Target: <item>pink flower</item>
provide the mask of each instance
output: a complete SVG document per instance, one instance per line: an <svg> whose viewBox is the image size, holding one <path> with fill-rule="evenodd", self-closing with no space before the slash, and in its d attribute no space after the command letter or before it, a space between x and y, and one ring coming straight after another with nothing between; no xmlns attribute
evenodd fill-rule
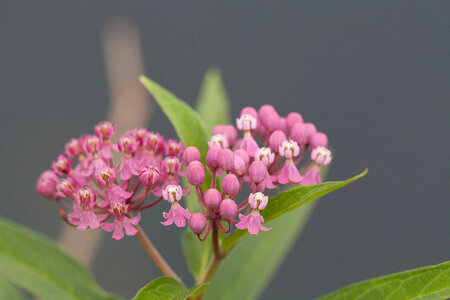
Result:
<svg viewBox="0 0 450 300"><path fill-rule="evenodd" d="M57 176L61 176L64 174L69 174L73 165L73 164L72 160L61 154L61 155L58 156L57 160L52 163L51 166Z"/></svg>
<svg viewBox="0 0 450 300"><path fill-rule="evenodd" d="M82 154L82 147L81 143L78 139L74 139L74 138L65 144L65 151L64 153L70 158L78 156L81 154Z"/></svg>
<svg viewBox="0 0 450 300"><path fill-rule="evenodd" d="M264 147L260 148L256 151L255 160L261 161L266 167L271 166L269 165L273 163L275 156L274 152L273 154L270 148L267 148Z"/></svg>
<svg viewBox="0 0 450 300"><path fill-rule="evenodd" d="M305 173L301 181L301 184L304 185L310 185L322 183L322 181L320 175L320 168L319 166L315 164Z"/></svg>
<svg viewBox="0 0 450 300"><path fill-rule="evenodd" d="M287 159L292 159L298 156L300 152L300 149L297 143L298 142L296 142L292 140L285 140L279 147L279 151L280 155L285 157Z"/></svg>
<svg viewBox="0 0 450 300"><path fill-rule="evenodd" d="M253 130L257 128L257 119L249 114L241 114L240 118L237 118L236 120L237 128L242 131L249 131Z"/></svg>
<svg viewBox="0 0 450 300"><path fill-rule="evenodd" d="M252 210L247 216L240 214L239 216L240 222L236 226L237 228L242 229L248 229L248 232L253 235L258 235L259 230L266 231L270 230L272 228L267 228L262 225L264 222L264 218L260 215L259 211L264 209L268 202L268 197L261 193L262 192L258 192L254 194L250 194L248 202Z"/></svg>
<svg viewBox="0 0 450 300"><path fill-rule="evenodd" d="M183 153L184 149L184 145L183 142L180 142L170 139L167 142L167 155L181 157Z"/></svg>
<svg viewBox="0 0 450 300"><path fill-rule="evenodd" d="M188 210L183 207L177 202L181 200L183 192L180 185L168 185L163 192L163 198L172 204L169 213L164 212L163 216L167 221L161 223L166 226L170 225L174 223L178 227L186 227L186 219L189 219L191 215Z"/></svg>
<svg viewBox="0 0 450 300"><path fill-rule="evenodd" d="M296 183L300 183L302 178L299 173L293 161L291 160L286 160L280 173L278 177L278 182L282 184Z"/></svg>
<svg viewBox="0 0 450 300"><path fill-rule="evenodd" d="M214 135L213 135L208 143L208 146L211 147L214 145L218 145L223 148L225 149L228 148L229 145L227 137L221 134L216 134Z"/></svg>
<svg viewBox="0 0 450 300"><path fill-rule="evenodd" d="M102 148L103 144L102 140L97 137L98 136L92 135L86 135L81 138L81 142L85 152L92 155L99 153Z"/></svg>
<svg viewBox="0 0 450 300"><path fill-rule="evenodd" d="M318 165L327 165L331 162L332 158L331 151L328 149L324 147L320 147L321 146L314 148L314 149L311 153L311 160L312 160Z"/></svg>
<svg viewBox="0 0 450 300"><path fill-rule="evenodd" d="M79 226L75 227L79 230L84 230L88 228L96 229L100 227L100 222L104 220L107 216L96 216L93 210L95 203L96 199L96 195L90 187L83 187L77 191L75 199L73 203L73 212L68 215L70 221L74 224Z"/></svg>
<svg viewBox="0 0 450 300"><path fill-rule="evenodd" d="M95 126L94 128L96 136L104 140L109 140L116 132L116 125L111 124L109 121L101 121L101 122L96 125Z"/></svg>
<svg viewBox="0 0 450 300"><path fill-rule="evenodd" d="M129 205L124 203L126 202L122 198L117 200L111 201L110 206L109 213L116 217L113 223L103 223L102 228L106 231L110 232L114 230L113 235L113 239L119 240L123 238L124 234L124 228L126 234L130 236L135 235L138 231L135 227L140 220L140 214L130 219L127 215L129 211Z"/></svg>

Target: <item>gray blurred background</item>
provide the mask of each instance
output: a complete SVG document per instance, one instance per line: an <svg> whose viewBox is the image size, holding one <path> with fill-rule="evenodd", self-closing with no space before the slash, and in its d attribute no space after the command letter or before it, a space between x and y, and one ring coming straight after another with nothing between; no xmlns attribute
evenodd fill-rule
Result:
<svg viewBox="0 0 450 300"><path fill-rule="evenodd" d="M441 262L449 259L449 105L449 1L341 1L320 2L282 1L233 1L228 3L215 1L69 1L0 1L0 144L0 187L2 196L0 214L56 239L63 225L59 218L56 205L36 195L34 188L36 178L56 157L68 139L93 131L93 125L105 118L110 96L101 36L106 24L119 16L135 24L140 35L145 74L157 81L190 104L195 102L204 72L211 66L220 67L231 101L233 117L237 116L243 105L274 104L281 115L296 110L328 135L335 152L329 179L345 179L369 167L369 173L365 178L322 199L316 208L309 223L261 299L288 298L312 299L353 282L397 271ZM160 274L134 238L126 238L117 243L105 233L92 269L100 284L108 290L130 297L142 286ZM161 208L145 212L142 225L183 277L189 277L178 241L181 230L160 227ZM156 105L149 127L168 136L175 136L170 124Z"/></svg>

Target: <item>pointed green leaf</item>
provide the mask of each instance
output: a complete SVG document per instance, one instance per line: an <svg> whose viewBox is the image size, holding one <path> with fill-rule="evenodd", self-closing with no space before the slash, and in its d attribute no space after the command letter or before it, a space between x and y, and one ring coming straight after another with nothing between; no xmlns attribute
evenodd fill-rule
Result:
<svg viewBox="0 0 450 300"><path fill-rule="evenodd" d="M57 300L64 299L113 299L113 296L109 295L99 287L88 270L80 263L65 253L53 242L43 236L4 219L0 218L0 276L20 287L28 291L37 297L43 299L53 299Z"/></svg>
<svg viewBox="0 0 450 300"><path fill-rule="evenodd" d="M265 220L267 222L280 216L296 208L320 197L363 177L367 173L367 169L359 175L343 181L327 182L315 185L303 186L286 191L276 196L270 198L266 208L261 213ZM224 239L223 248L226 252L231 247L248 232L245 230L239 230Z"/></svg>
<svg viewBox="0 0 450 300"><path fill-rule="evenodd" d="M373 279L365 281L349 286L325 296L320 299L325 300L337 300L356 299L360 300L373 299L396 300L426 300L430 300L434 299L439 300L450 298L450 262L446 262L438 265L431 266L415 269Z"/></svg>
<svg viewBox="0 0 450 300"><path fill-rule="evenodd" d="M205 132L204 125L197 112L193 110L190 106L181 100L157 83L144 76L140 76L140 81L150 93L166 115L174 127L181 141L187 146L197 146L203 159L205 157L207 149L207 137Z"/></svg>
<svg viewBox="0 0 450 300"><path fill-rule="evenodd" d="M187 289L179 282L172 278L168 277L163 277L156 279L151 282L138 291L137 295L132 299L137 300L184 300L191 296L194 296L201 292L206 286L205 284L201 285L195 286L189 289Z"/></svg>
<svg viewBox="0 0 450 300"><path fill-rule="evenodd" d="M213 277L205 294L205 300L210 300L219 299L223 300L244 299L248 300L257 299L268 285L271 279L280 266L285 257L303 228L315 203L308 204L264 225L272 228L272 229L257 236L246 235L228 255L220 265Z"/></svg>
<svg viewBox="0 0 450 300"><path fill-rule="evenodd" d="M22 300L26 299L22 292L13 285L6 281L4 278L0 277L0 299L17 300Z"/></svg>
<svg viewBox="0 0 450 300"><path fill-rule="evenodd" d="M207 134L211 134L213 127L218 124L229 124L230 120L229 115L229 102L222 79L220 71L215 68L211 68L205 74L196 107L198 112L205 124L205 127Z"/></svg>

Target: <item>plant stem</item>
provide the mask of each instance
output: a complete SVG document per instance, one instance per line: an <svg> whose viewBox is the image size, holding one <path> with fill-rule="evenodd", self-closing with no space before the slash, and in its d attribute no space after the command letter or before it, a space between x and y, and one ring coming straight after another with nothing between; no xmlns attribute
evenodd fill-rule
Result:
<svg viewBox="0 0 450 300"><path fill-rule="evenodd" d="M182 283L181 279L174 271L164 259L140 226L141 225L136 225L138 232L136 236L143 247L148 254L162 272L165 275L173 278Z"/></svg>

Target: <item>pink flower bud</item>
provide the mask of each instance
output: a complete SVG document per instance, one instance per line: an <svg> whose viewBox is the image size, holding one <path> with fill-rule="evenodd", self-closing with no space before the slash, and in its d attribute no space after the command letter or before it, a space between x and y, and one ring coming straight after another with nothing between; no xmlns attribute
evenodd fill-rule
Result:
<svg viewBox="0 0 450 300"><path fill-rule="evenodd" d="M59 196L60 197L67 197L73 195L75 192L76 185L75 184L71 178L67 178L59 181L56 186Z"/></svg>
<svg viewBox="0 0 450 300"><path fill-rule="evenodd" d="M227 172L233 169L234 163L234 153L229 149L221 149L218 155L218 165L223 171Z"/></svg>
<svg viewBox="0 0 450 300"><path fill-rule="evenodd" d="M245 164L246 169L249 163L249 158L250 160L248 153L243 149L239 149L235 151L234 154L242 159L243 159L243 160Z"/></svg>
<svg viewBox="0 0 450 300"><path fill-rule="evenodd" d="M304 145L308 143L309 139L308 133L305 126L304 127L304 123L297 123L291 128L291 132L290 139L291 139L295 141L300 145Z"/></svg>
<svg viewBox="0 0 450 300"><path fill-rule="evenodd" d="M146 145L147 149L151 151L159 154L160 153L165 153L165 149L164 140L163 136L159 135L158 133L148 132L147 134Z"/></svg>
<svg viewBox="0 0 450 300"><path fill-rule="evenodd" d="M228 146L232 147L235 143L237 139L238 133L236 129L233 125L224 125L222 134L227 138L228 142Z"/></svg>
<svg viewBox="0 0 450 300"><path fill-rule="evenodd" d="M161 177L160 172L158 168L153 166L145 166L140 170L139 177L141 184L145 187L149 189L152 189L157 186L161 183Z"/></svg>
<svg viewBox="0 0 450 300"><path fill-rule="evenodd" d="M231 199L224 199L220 204L220 214L222 219L225 220L231 220L235 218L237 216L238 208L235 202Z"/></svg>
<svg viewBox="0 0 450 300"><path fill-rule="evenodd" d="M107 121L102 121L94 127L96 136L104 140L109 140L116 132L116 125L114 125Z"/></svg>
<svg viewBox="0 0 450 300"><path fill-rule="evenodd" d="M268 196L267 196L260 192L256 192L258 193L252 193L249 195L248 202L251 208L254 209L263 210L266 206L268 202Z"/></svg>
<svg viewBox="0 0 450 300"><path fill-rule="evenodd" d="M287 132L287 125L286 118L282 117L280 117L278 125L278 128L276 129L283 131L283 132Z"/></svg>
<svg viewBox="0 0 450 300"><path fill-rule="evenodd" d="M182 197L182 190L180 185L168 185L163 191L163 198L169 202L170 203L172 203L180 201Z"/></svg>
<svg viewBox="0 0 450 300"><path fill-rule="evenodd" d="M82 138L82 142L83 148L86 153L92 154L97 153L102 149L103 143L101 139L94 135L88 135L83 137Z"/></svg>
<svg viewBox="0 0 450 300"><path fill-rule="evenodd" d="M141 128L135 128L131 133L134 137L138 146L145 146L147 142L148 134L148 130L145 128L139 127Z"/></svg>
<svg viewBox="0 0 450 300"><path fill-rule="evenodd" d="M268 130L267 131L271 132L277 129L280 117L272 105L264 105L260 108L259 113L259 119L264 127Z"/></svg>
<svg viewBox="0 0 450 300"><path fill-rule="evenodd" d="M57 191L56 186L58 182L58 178L54 172L49 170L47 170L42 173L39 177L36 184L36 190L40 195L51 199L55 199L57 195L55 195Z"/></svg>
<svg viewBox="0 0 450 300"><path fill-rule="evenodd" d="M293 126L298 123L303 123L303 118L299 113L295 112L292 112L288 114L286 118L286 125L288 132L291 132Z"/></svg>
<svg viewBox="0 0 450 300"><path fill-rule="evenodd" d="M310 137L310 139L309 143L310 149L314 149L317 147L327 147L328 145L328 139L327 135L321 132L317 132Z"/></svg>
<svg viewBox="0 0 450 300"><path fill-rule="evenodd" d="M97 183L102 186L108 186L115 183L116 175L117 177L117 172L115 169L107 167L103 167L105 168L97 169L95 173L95 178Z"/></svg>
<svg viewBox="0 0 450 300"><path fill-rule="evenodd" d="M214 127L212 131L212 135L221 134L223 134L225 125L220 124L215 126Z"/></svg>
<svg viewBox="0 0 450 300"><path fill-rule="evenodd" d="M317 131L315 125L311 123L304 123L304 125L308 141L309 143L309 141L313 134L314 135Z"/></svg>
<svg viewBox="0 0 450 300"><path fill-rule="evenodd" d="M217 209L222 199L222 197L220 193L217 189L213 188L209 188L204 194L204 198L206 206L210 209L213 210Z"/></svg>
<svg viewBox="0 0 450 300"><path fill-rule="evenodd" d="M219 145L216 144L209 148L209 149L206 156L206 163L208 167L212 170L216 169L218 166L218 155L222 149Z"/></svg>
<svg viewBox="0 0 450 300"><path fill-rule="evenodd" d="M332 158L331 151L328 149L324 147L319 147L321 146L314 148L311 153L311 159L318 165L327 165L331 162Z"/></svg>
<svg viewBox="0 0 450 300"><path fill-rule="evenodd" d="M62 174L66 174L70 173L73 164L72 160L63 155L59 155L56 161L54 161L51 165L56 174L56 175L61 176Z"/></svg>
<svg viewBox="0 0 450 300"><path fill-rule="evenodd" d="M186 148L184 152L183 153L183 160L188 164L194 161L200 161L201 158L199 150L195 147L191 146L191 147Z"/></svg>
<svg viewBox="0 0 450 300"><path fill-rule="evenodd" d="M189 225L193 233L198 235L202 233L205 230L207 222L207 219L204 214L203 214L199 212L191 214L189 221Z"/></svg>
<svg viewBox="0 0 450 300"><path fill-rule="evenodd" d="M197 186L201 185L204 181L205 177L205 173L203 164L198 161L193 161L188 165L187 170L187 176L189 183L195 186Z"/></svg>
<svg viewBox="0 0 450 300"><path fill-rule="evenodd" d="M231 195L230 196L234 195L239 191L240 185L238 178L233 174L227 174L223 179L221 184L223 192L227 195Z"/></svg>
<svg viewBox="0 0 450 300"><path fill-rule="evenodd" d="M127 154L131 154L135 152L137 149L137 142L134 136L130 135L124 135L119 138L117 146L119 151Z"/></svg>
<svg viewBox="0 0 450 300"><path fill-rule="evenodd" d="M240 116L244 115L245 114L249 115L256 119L258 118L258 114L256 110L252 107L244 107L241 111Z"/></svg>
<svg viewBox="0 0 450 300"><path fill-rule="evenodd" d="M269 140L269 144L271 149L274 153L278 153L279 148L286 139L286 136L284 132L280 130L275 130L270 136Z"/></svg>
<svg viewBox="0 0 450 300"><path fill-rule="evenodd" d="M70 158L80 155L82 152L82 146L79 140L77 139L71 139L70 141L65 144L65 154Z"/></svg>
<svg viewBox="0 0 450 300"><path fill-rule="evenodd" d="M256 183L261 183L265 179L267 171L267 170L266 166L260 161L257 160L253 161L249 168L249 175L251 180Z"/></svg>
<svg viewBox="0 0 450 300"><path fill-rule="evenodd" d="M235 175L239 176L243 176L245 173L247 169L247 165L246 165L244 160L239 156L235 155L234 159L233 172Z"/></svg>

